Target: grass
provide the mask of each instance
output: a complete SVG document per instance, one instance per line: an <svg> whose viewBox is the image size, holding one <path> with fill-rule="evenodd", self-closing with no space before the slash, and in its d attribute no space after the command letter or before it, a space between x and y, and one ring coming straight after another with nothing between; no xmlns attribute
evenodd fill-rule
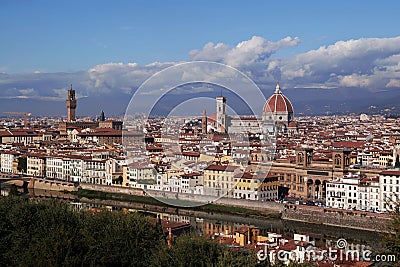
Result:
<svg viewBox="0 0 400 267"><path fill-rule="evenodd" d="M175 206L171 206L152 197L146 196L130 195L124 194L90 190L82 189L77 190L79 191L70 192L80 198L84 197L90 199L111 200L115 200L125 202L130 202L147 204L168 207L176 208ZM202 206L192 207L181 207L178 209L183 209L197 211L209 212L213 212L234 215L256 217L279 219L281 218L281 214L274 212L269 212L257 210L250 209L241 207L221 205L215 204L207 204Z"/></svg>

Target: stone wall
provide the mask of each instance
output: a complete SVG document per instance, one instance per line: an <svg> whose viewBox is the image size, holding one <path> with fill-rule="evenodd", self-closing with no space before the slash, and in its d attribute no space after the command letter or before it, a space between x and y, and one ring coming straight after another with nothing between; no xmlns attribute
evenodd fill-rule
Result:
<svg viewBox="0 0 400 267"><path fill-rule="evenodd" d="M299 221L322 225L327 225L366 230L384 232L388 232L388 226L391 221L391 217L386 214L381 214L366 212L346 210L327 208L308 206L295 205L287 204L282 213L282 219L287 220Z"/></svg>
<svg viewBox="0 0 400 267"><path fill-rule="evenodd" d="M84 183L80 183L79 187L86 190L103 191L103 192L118 193L132 195L144 195L143 190L141 189L118 186L100 185Z"/></svg>
<svg viewBox="0 0 400 267"><path fill-rule="evenodd" d="M387 232L391 218L386 214L381 214L346 210L289 204L285 204L267 201L268 202L227 198L221 198L216 200L208 196L168 192L162 191L153 191L149 190L145 191L141 189L113 186L109 186L88 184L80 184L81 188L91 190L101 191L134 195L140 195L153 196L159 200L169 204L174 203L178 206L193 206L193 202L197 202L199 205L209 203L213 203L221 205L241 207L251 209L269 212L277 212L282 213L282 219L286 220L303 222L321 225L334 226L372 231Z"/></svg>
<svg viewBox="0 0 400 267"><path fill-rule="evenodd" d="M246 200L227 198L222 198L216 199L216 197L201 195L168 192L164 191L148 190L144 191L141 189L124 187L114 186L109 186L89 184L80 184L81 188L83 189L101 191L134 195L142 195L151 196L161 201L169 204L173 203L177 206L189 206L200 205L204 204L211 203L222 205L241 207L257 210L277 212L281 212L285 206L283 204L270 201L264 202L257 201L251 200Z"/></svg>
<svg viewBox="0 0 400 267"><path fill-rule="evenodd" d="M76 191L77 189L74 185L74 183L60 181L56 181L47 179L35 178L31 178L29 181L28 185L28 189L41 189L55 191Z"/></svg>

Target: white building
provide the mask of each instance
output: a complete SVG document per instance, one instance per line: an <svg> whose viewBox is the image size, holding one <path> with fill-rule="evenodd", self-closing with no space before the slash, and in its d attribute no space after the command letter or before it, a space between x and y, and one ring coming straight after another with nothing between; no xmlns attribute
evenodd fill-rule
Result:
<svg viewBox="0 0 400 267"><path fill-rule="evenodd" d="M111 158L107 159L105 167L106 167L106 184L108 185L112 185L112 181L120 176L123 176L123 166L126 165L126 162L125 158ZM128 184L124 184L124 186L128 186Z"/></svg>
<svg viewBox="0 0 400 267"><path fill-rule="evenodd" d="M372 211L379 211L380 209L380 202L381 204L380 196L380 192L379 177L368 177L364 178L363 177L360 181L359 188L359 196L358 205L357 209L361 210Z"/></svg>
<svg viewBox="0 0 400 267"><path fill-rule="evenodd" d="M106 183L106 160L92 159L85 159L83 162L83 178L84 182L94 184L105 185Z"/></svg>
<svg viewBox="0 0 400 267"><path fill-rule="evenodd" d="M359 184L359 176L352 176L348 177L339 178L326 183L326 201L327 205L334 208L349 209L357 209L358 200Z"/></svg>
<svg viewBox="0 0 400 267"><path fill-rule="evenodd" d="M1 151L0 158L0 160L1 172L6 173L12 173L12 167L14 160L18 157L19 153L14 151Z"/></svg>
<svg viewBox="0 0 400 267"><path fill-rule="evenodd" d="M31 176L40 177L45 177L46 175L46 159L45 155L39 154L28 154L27 157L27 175Z"/></svg>
<svg viewBox="0 0 400 267"><path fill-rule="evenodd" d="M61 180L63 179L63 161L62 157L54 156L48 156L46 159L46 177L54 179Z"/></svg>
<svg viewBox="0 0 400 267"><path fill-rule="evenodd" d="M157 172L154 168L147 165L142 164L138 163L133 163L128 166L129 168L129 180L135 183L151 184L155 184L156 182L156 176Z"/></svg>
<svg viewBox="0 0 400 267"><path fill-rule="evenodd" d="M382 196L381 191L382 189L380 177L360 177L356 175L353 175L341 178L328 182L326 186L326 204L334 208L351 209L366 211L382 211Z"/></svg>
<svg viewBox="0 0 400 267"><path fill-rule="evenodd" d="M380 190L380 211L391 211L396 203L397 204L400 199L400 170L387 170L389 171L384 171L380 174L379 178Z"/></svg>
<svg viewBox="0 0 400 267"><path fill-rule="evenodd" d="M73 182L84 182L83 177L83 157L81 156L70 156L69 159L69 169L70 181Z"/></svg>
<svg viewBox="0 0 400 267"><path fill-rule="evenodd" d="M204 178L202 174L198 172L188 172L190 173L185 173L180 175L180 176L182 180L182 192L187 193L198 193L200 189L204 182Z"/></svg>
<svg viewBox="0 0 400 267"><path fill-rule="evenodd" d="M182 179L180 177L176 176L172 176L168 178L168 180L167 191L179 193L182 192ZM188 188L188 185L187 186Z"/></svg>
<svg viewBox="0 0 400 267"><path fill-rule="evenodd" d="M63 158L62 165L63 172L62 179L67 181L71 181L70 166L70 162L71 162L70 158Z"/></svg>

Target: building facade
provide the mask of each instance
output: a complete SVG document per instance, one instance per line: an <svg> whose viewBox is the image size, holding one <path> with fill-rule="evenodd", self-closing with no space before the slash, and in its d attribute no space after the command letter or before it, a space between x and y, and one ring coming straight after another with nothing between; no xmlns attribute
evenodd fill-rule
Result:
<svg viewBox="0 0 400 267"><path fill-rule="evenodd" d="M234 198L243 199L255 200L260 201L269 201L278 199L278 177L276 176L265 174L253 174L246 172L241 174L235 175Z"/></svg>

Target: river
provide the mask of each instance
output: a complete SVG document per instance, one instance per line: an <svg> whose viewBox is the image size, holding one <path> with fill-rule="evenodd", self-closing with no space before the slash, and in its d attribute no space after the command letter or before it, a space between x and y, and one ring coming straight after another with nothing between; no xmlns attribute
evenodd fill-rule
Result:
<svg viewBox="0 0 400 267"><path fill-rule="evenodd" d="M84 198L80 199L73 195L60 192L40 190L36 189L29 192L31 198L54 198L71 203L78 210L96 207L106 208L112 210L126 210L143 213L147 216L156 217L173 221L190 223L193 231L200 235L208 236L216 233L227 232L231 232L244 225L258 227L262 235L266 235L269 232L277 233L288 239L293 238L293 233L310 235L310 241L315 241L316 247L331 247L338 239L345 238L351 249L359 249L363 248L378 252L383 249L383 234L378 232L349 229L349 228L321 225L271 218L251 217L247 216L231 215L213 212L195 211L187 209L181 209L173 207L164 207L140 203L124 202L112 200L88 199Z"/></svg>

